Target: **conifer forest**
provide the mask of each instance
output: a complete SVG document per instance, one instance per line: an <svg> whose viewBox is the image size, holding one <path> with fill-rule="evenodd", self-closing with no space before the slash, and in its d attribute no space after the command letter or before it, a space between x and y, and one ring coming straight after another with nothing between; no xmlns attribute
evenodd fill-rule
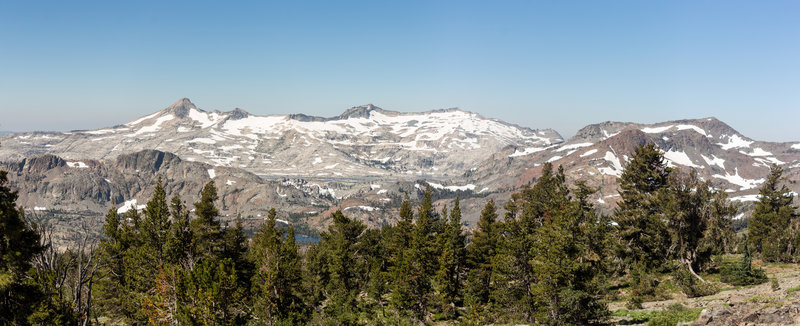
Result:
<svg viewBox="0 0 800 326"><path fill-rule="evenodd" d="M218 208L218 191L213 181L206 184L196 203L168 193L160 180L144 209L118 213L117 207L108 210L100 239L87 236L64 251L52 246L52 229L45 223L28 218L16 202L17 194L8 187L6 173L0 171L0 325L479 325L488 324L601 325L614 324L619 311L633 311L671 294L691 298L715 294L727 288L769 282L764 270L753 262L793 263L800 260L800 222L780 167L773 165L760 190L760 196L748 225L735 225L738 206L693 171L669 167L661 150L651 143L635 148L618 180L621 199L611 214L601 213L588 199L596 190L583 183L568 184L562 167L545 163L542 174L501 207L487 199L476 228L465 227L458 199L451 207L435 209L430 187L416 203L406 196L393 223L374 229L340 211L331 214L327 229L314 241L298 241L295 226L278 223L274 208L253 235L246 234L241 223L221 223ZM660 325L683 322L666 313L633 320ZM687 313L696 318L700 311L675 307L675 315Z"/></svg>

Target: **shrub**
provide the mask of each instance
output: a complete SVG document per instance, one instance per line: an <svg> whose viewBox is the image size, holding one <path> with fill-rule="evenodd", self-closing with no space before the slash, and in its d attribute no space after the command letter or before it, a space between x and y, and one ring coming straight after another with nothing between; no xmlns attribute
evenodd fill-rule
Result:
<svg viewBox="0 0 800 326"><path fill-rule="evenodd" d="M737 263L728 263L723 265L720 270L720 281L729 284L738 286L760 284L767 281L767 276L763 269L757 268L753 269L751 262L751 255L749 251L746 251L741 261Z"/></svg>
<svg viewBox="0 0 800 326"><path fill-rule="evenodd" d="M703 308L688 308L680 304L676 303L671 305L659 313L654 314L647 322L647 326L674 326L680 323L691 322L696 320L699 316Z"/></svg>

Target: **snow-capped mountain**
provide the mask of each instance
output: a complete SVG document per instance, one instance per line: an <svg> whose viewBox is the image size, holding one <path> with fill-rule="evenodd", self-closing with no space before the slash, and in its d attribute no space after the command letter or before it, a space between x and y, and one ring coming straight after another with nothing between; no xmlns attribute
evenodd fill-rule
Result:
<svg viewBox="0 0 800 326"><path fill-rule="evenodd" d="M504 188L513 189L533 181L541 172L541 164L548 162L563 166L570 181L581 180L592 186L600 189L596 199L599 206L610 206L618 198L616 178L620 176L628 158L635 147L650 142L655 143L664 153L668 165L681 169L694 169L704 180L711 180L715 187L727 190L732 200L744 203L756 201L757 190L764 181L771 164L777 164L783 167L791 188L799 188L796 183L800 178L800 144L755 141L743 135L724 123L714 118L672 121L653 124L606 122L586 126L568 141L544 147L527 147L508 149L495 154L478 168L466 174L459 183L470 183L490 188ZM503 170L519 171L514 174L497 174Z"/></svg>
<svg viewBox="0 0 800 326"><path fill-rule="evenodd" d="M239 109L228 112L205 112L184 98L162 110L119 126L98 130L57 133L23 133L4 136L1 141L0 160L16 160L34 155L55 154L66 159L111 159L123 154L146 149L153 149L173 153L186 160L227 167L237 167L261 176L336 179L411 179L421 177L439 179L459 175L486 159L492 154L508 146L527 147L546 146L562 142L562 138L554 130L532 130L456 109L432 111L421 113L402 113L384 110L372 105L355 107L336 117L324 118L301 115L282 115L256 116Z"/></svg>
<svg viewBox="0 0 800 326"><path fill-rule="evenodd" d="M351 108L337 117L323 118L299 114L256 116L239 109L227 112L201 110L185 98L162 110L119 126L91 131L17 133L0 136L0 160L11 173L12 186L20 190L20 203L28 210L41 213L57 210L92 217L97 223L112 204L124 210L147 202L155 177L164 176L168 189L192 200L202 184L213 179L219 188L223 214L234 216L239 213L256 219L272 206L278 208L283 219L322 230L330 213L338 208L374 227L394 221L401 198L408 192L415 199L428 185L437 192L438 206L460 197L465 221L473 225L487 199L493 199L502 207L511 193L539 178L543 162L564 166L569 182L582 181L599 190L594 199L598 207L610 211L619 197L617 179L635 147L652 141L662 150L671 167L696 170L700 176L730 193L732 199L741 203L745 217L772 163L784 167L790 188L800 193L800 143L777 143L752 140L715 118L672 121L653 124L606 122L589 125L565 142L553 129L534 130L454 109L414 113L391 112L369 105Z"/></svg>

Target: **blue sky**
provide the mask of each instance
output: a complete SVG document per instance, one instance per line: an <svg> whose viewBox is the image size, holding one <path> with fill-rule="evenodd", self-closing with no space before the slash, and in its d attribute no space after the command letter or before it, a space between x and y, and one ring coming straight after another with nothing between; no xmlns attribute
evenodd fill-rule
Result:
<svg viewBox="0 0 800 326"><path fill-rule="evenodd" d="M646 122L715 116L746 135L759 140L800 141L800 2L794 1L404 1L237 2L229 1L96 1L2 1L0 9L0 130L61 130L98 128L125 122L160 109L185 96L205 110L242 108L255 114L292 113L334 116L353 106L370 103L392 110L411 111L456 107L533 128L553 128L568 138L585 125L608 120Z"/></svg>

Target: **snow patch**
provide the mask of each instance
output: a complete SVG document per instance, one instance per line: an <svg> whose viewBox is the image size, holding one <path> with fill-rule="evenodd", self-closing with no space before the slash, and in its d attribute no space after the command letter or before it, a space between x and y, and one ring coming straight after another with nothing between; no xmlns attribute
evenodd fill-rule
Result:
<svg viewBox="0 0 800 326"><path fill-rule="evenodd" d="M158 118L155 122L155 123L149 126L141 128L131 135L132 136L141 135L139 134L146 133L150 133L155 132L159 130L162 123L169 121L174 119L174 115L170 114L168 114Z"/></svg>
<svg viewBox="0 0 800 326"><path fill-rule="evenodd" d="M200 123L201 128L206 128L211 126L218 122L220 115L216 113L212 113L202 112L198 110L194 109L189 109L189 117L196 122Z"/></svg>
<svg viewBox="0 0 800 326"><path fill-rule="evenodd" d="M210 178L213 179L215 178L216 174L214 169L208 169L207 171L209 175Z"/></svg>
<svg viewBox="0 0 800 326"><path fill-rule="evenodd" d="M559 156L557 155L547 160L546 162L553 162L562 158L562 156Z"/></svg>
<svg viewBox="0 0 800 326"><path fill-rule="evenodd" d="M352 207L348 207L344 208L345 211L353 209L359 209L371 212L374 211L380 211L380 208L376 207L368 206L350 206Z"/></svg>
<svg viewBox="0 0 800 326"><path fill-rule="evenodd" d="M749 195L745 195L733 197L730 198L731 201L748 202L756 202L760 200L760 195L758 194L753 194Z"/></svg>
<svg viewBox="0 0 800 326"><path fill-rule="evenodd" d="M127 125L132 126L140 123L144 121L154 117L158 115L161 112L156 112L154 113L127 123Z"/></svg>
<svg viewBox="0 0 800 326"><path fill-rule="evenodd" d="M89 168L89 166L83 162L66 162L67 166L73 168Z"/></svg>
<svg viewBox="0 0 800 326"><path fill-rule="evenodd" d="M674 125L668 125L670 126L656 127L646 127L641 129L642 132L649 133L661 133L674 127Z"/></svg>
<svg viewBox="0 0 800 326"><path fill-rule="evenodd" d="M746 179L738 175L738 168L735 168L735 172L734 175L730 175L727 171L725 176L718 174L713 175L712 177L719 178L723 179L735 185L741 186L739 190L745 190L754 188L766 181L764 178L758 179Z"/></svg>
<svg viewBox="0 0 800 326"><path fill-rule="evenodd" d="M616 155L610 151L607 151L605 154L604 159L612 164L612 167L608 168L609 167L602 167L598 169L601 174L608 175L613 175L619 177L622 175L623 167Z"/></svg>
<svg viewBox="0 0 800 326"><path fill-rule="evenodd" d="M197 143L212 144L216 144L217 141L209 138L197 138L187 141L189 143Z"/></svg>
<svg viewBox="0 0 800 326"><path fill-rule="evenodd" d="M751 156L772 156L773 154L764 150L761 148L754 148L752 153L745 153L746 155Z"/></svg>
<svg viewBox="0 0 800 326"><path fill-rule="evenodd" d="M517 148L513 154L509 155L509 157L516 157L529 155L543 150L546 148L542 148L531 147L527 148L520 152Z"/></svg>
<svg viewBox="0 0 800 326"><path fill-rule="evenodd" d="M710 159L707 157L701 154L701 156L706 163L711 166L715 165L723 169L725 169L724 164L725 160L720 158L718 158L712 154Z"/></svg>
<svg viewBox="0 0 800 326"><path fill-rule="evenodd" d="M443 189L455 192L458 191L465 191L470 190L470 191L474 190L476 186L473 184L469 184L462 186L444 186L440 184L431 182L427 182L432 188L439 189Z"/></svg>
<svg viewBox="0 0 800 326"><path fill-rule="evenodd" d="M581 157L585 157L591 155L592 155L598 152L598 150L596 149L592 149L588 151L587 151L579 156Z"/></svg>
<svg viewBox="0 0 800 326"><path fill-rule="evenodd" d="M706 131L699 127L694 125L678 125L675 127L679 130L685 130L690 129L695 131L705 136L708 136L706 132Z"/></svg>
<svg viewBox="0 0 800 326"><path fill-rule="evenodd" d="M734 148L745 148L750 146L754 141L749 141L742 138L738 135L735 134L731 136L723 135L722 137L728 137L728 143L716 143L724 150L728 150Z"/></svg>
<svg viewBox="0 0 800 326"><path fill-rule="evenodd" d="M702 168L702 166L696 165L692 161L685 152L679 151L673 151L671 150L664 153L664 157L668 159L672 163L678 164L690 167L697 168Z"/></svg>
<svg viewBox="0 0 800 326"><path fill-rule="evenodd" d="M125 201L117 210L118 214L123 214L127 212L132 209L138 210L142 210L147 206L145 205L136 205L138 200L134 199L130 199L132 200Z"/></svg>
<svg viewBox="0 0 800 326"><path fill-rule="evenodd" d="M581 148L590 146L594 144L595 143L578 143L576 144L566 145L556 149L556 151L573 150Z"/></svg>
<svg viewBox="0 0 800 326"><path fill-rule="evenodd" d="M646 133L662 133L670 129L675 128L679 131L682 130L693 130L705 136L709 136L708 135L705 130L695 125L682 124L680 125L671 125L659 127L645 127L640 130Z"/></svg>
<svg viewBox="0 0 800 326"><path fill-rule="evenodd" d="M35 206L34 209L36 211L41 211L48 210L46 209L48 208L44 207Z"/></svg>
<svg viewBox="0 0 800 326"><path fill-rule="evenodd" d="M227 183L225 184L230 186L235 184L237 182L233 180L228 180L225 182Z"/></svg>

